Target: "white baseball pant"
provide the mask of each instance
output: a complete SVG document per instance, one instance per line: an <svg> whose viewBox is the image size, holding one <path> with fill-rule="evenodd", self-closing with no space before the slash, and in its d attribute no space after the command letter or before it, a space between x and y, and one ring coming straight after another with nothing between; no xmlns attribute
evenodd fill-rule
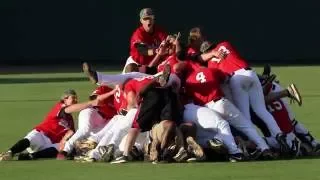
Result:
<svg viewBox="0 0 320 180"><path fill-rule="evenodd" d="M222 141L227 148L230 154L240 153L241 151L237 146L232 135L228 122L223 119L214 111L206 107L198 106L192 103L184 105L185 109L183 114L183 118L185 122L191 122L196 124L197 130L197 140L199 144L205 147L207 146L207 142L211 139L216 138Z"/></svg>
<svg viewBox="0 0 320 180"><path fill-rule="evenodd" d="M132 125L132 123L136 114L137 110L138 109L130 109L126 115L124 116L120 115L116 115L118 120L114 123L112 127L104 129L102 134L104 134L100 141L95 142L99 142L96 148L89 153L89 157L96 159L100 159L101 158L101 154L99 152L99 147L104 146L108 146L106 145L113 144L115 147L115 149L118 149L120 143L123 138L128 132Z"/></svg>
<svg viewBox="0 0 320 180"><path fill-rule="evenodd" d="M273 117L267 110L265 104L263 92L262 87L258 78L255 72L251 70L240 69L234 72L234 75L230 79L230 86L234 103L243 114L246 118L251 120L250 111L250 106L258 117L264 121L268 128L271 133L271 135L275 137L278 134L282 132Z"/></svg>
<svg viewBox="0 0 320 180"><path fill-rule="evenodd" d="M260 136L250 120L245 118L241 112L227 99L223 98L215 102L213 101L212 101L206 104L205 106L212 110L216 111L222 118L228 121L228 123L238 130L244 133L252 141L257 145L259 149L264 150L269 149L268 145L266 143L262 137Z"/></svg>
<svg viewBox="0 0 320 180"><path fill-rule="evenodd" d="M30 142L30 147L27 148L27 150L29 153L33 153L39 151L52 147L56 148L58 151L59 143L57 143L53 144L49 138L42 132L37 131L37 130L34 129L28 133L25 137L26 140L27 138Z"/></svg>
<svg viewBox="0 0 320 180"><path fill-rule="evenodd" d="M99 113L97 109L90 107L92 108L87 108L80 111L78 118L78 129L72 137L66 142L64 147L64 151L70 153L73 149L76 141L86 138L91 135L98 132L106 125L108 121L102 117Z"/></svg>

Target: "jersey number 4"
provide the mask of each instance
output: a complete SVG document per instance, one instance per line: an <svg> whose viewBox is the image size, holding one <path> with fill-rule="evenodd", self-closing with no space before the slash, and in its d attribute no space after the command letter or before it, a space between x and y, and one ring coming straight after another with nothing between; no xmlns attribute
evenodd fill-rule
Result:
<svg viewBox="0 0 320 180"><path fill-rule="evenodd" d="M203 72L199 72L198 74L197 72L196 79L196 80L200 82L201 83L207 82L206 81L206 77Z"/></svg>

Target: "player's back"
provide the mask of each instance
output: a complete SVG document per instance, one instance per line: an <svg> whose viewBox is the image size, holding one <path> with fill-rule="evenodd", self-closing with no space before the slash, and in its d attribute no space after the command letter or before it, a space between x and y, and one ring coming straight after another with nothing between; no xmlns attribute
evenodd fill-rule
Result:
<svg viewBox="0 0 320 180"><path fill-rule="evenodd" d="M63 103L59 102L52 108L45 118L40 124L35 127L36 130L41 131L46 135L49 137L53 144L59 142L64 135L67 131L67 130L72 129L74 130L74 123L73 118L71 114L64 113L63 117L60 116L61 114L62 109L65 107Z"/></svg>
<svg viewBox="0 0 320 180"><path fill-rule="evenodd" d="M203 105L213 100L221 99L224 96L220 85L224 79L225 78L221 71L217 69L213 69L202 67L197 69L190 73L186 79L186 83L185 86L186 90L186 94L190 97L192 97L195 103L201 105Z"/></svg>
<svg viewBox="0 0 320 180"><path fill-rule="evenodd" d="M246 60L243 59L239 54L233 47L229 42L225 41L220 43L213 49L216 51L221 51L225 53L226 55L224 59L217 58L215 57L211 59L208 63L208 67L211 68L218 68L225 72L229 74L232 74L233 72L243 68L248 68L249 66Z"/></svg>

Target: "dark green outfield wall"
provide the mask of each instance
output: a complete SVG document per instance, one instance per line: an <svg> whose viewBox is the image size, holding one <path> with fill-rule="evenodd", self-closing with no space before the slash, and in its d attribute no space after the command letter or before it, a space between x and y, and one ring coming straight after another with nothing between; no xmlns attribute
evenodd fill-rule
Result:
<svg viewBox="0 0 320 180"><path fill-rule="evenodd" d="M185 32L191 27L197 25L204 26L210 40L230 40L245 58L258 62L272 61L288 63L301 62L317 62L320 57L320 1L302 0L298 1L286 0L271 0L267 1L259 0L228 1L224 0L198 1L164 0L128 0L124 1L118 0L57 0L53 1L35 0L30 1L22 0L0 0L0 62L21 64L25 63L61 61L76 62L81 61L80 58L94 60L105 63L118 64L123 63L128 55L129 40L132 32L138 25L138 12L141 7L153 7L157 16L157 23L163 26L169 32Z"/></svg>

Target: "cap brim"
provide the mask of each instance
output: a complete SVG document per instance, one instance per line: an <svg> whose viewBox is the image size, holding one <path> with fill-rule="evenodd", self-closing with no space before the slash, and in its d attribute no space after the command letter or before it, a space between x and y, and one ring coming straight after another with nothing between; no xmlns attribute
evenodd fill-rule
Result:
<svg viewBox="0 0 320 180"><path fill-rule="evenodd" d="M154 19L156 17L153 15L149 15L141 17L141 19L149 18Z"/></svg>

